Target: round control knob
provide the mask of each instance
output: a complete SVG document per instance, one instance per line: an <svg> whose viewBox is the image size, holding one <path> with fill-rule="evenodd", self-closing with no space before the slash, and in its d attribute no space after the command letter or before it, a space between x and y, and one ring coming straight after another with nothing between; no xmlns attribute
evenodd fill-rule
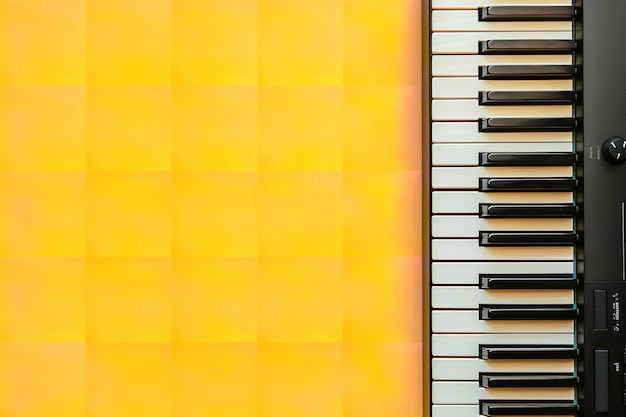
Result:
<svg viewBox="0 0 626 417"><path fill-rule="evenodd" d="M604 142L602 152L605 159L610 163L614 164L618 164L623 163L626 159L626 139L619 137L611 137Z"/></svg>

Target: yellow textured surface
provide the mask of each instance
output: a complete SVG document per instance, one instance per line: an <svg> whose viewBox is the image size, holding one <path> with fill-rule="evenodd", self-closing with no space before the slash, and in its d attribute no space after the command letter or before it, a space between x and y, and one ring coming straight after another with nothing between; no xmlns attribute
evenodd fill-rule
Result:
<svg viewBox="0 0 626 417"><path fill-rule="evenodd" d="M277 86L258 88L258 146L258 171L341 171L343 166L342 137L343 131L342 116L343 88L335 86Z"/></svg>
<svg viewBox="0 0 626 417"><path fill-rule="evenodd" d="M172 108L172 139L172 170L177 171L193 172L202 171L253 171L257 171L257 87L249 86L232 86L213 85L209 86L185 87L173 87Z"/></svg>
<svg viewBox="0 0 626 417"><path fill-rule="evenodd" d="M171 272L171 261L167 258L98 258L94 257L87 260L86 305L88 325L87 330L87 341L99 343L144 343L171 342L171 327L172 329L169 287Z"/></svg>
<svg viewBox="0 0 626 417"><path fill-rule="evenodd" d="M90 417L108 417L114 415L125 415L164 417L172 415L172 346L168 343L88 343L86 350L86 411L82 413Z"/></svg>
<svg viewBox="0 0 626 417"><path fill-rule="evenodd" d="M172 14L171 18L172 32L172 84L177 85L195 86L212 85L226 85L230 86L257 85L257 45L258 5L256 0L171 0Z"/></svg>
<svg viewBox="0 0 626 417"><path fill-rule="evenodd" d="M155 86L91 86L87 88L86 142L87 171L171 171L171 165L171 87Z"/></svg>
<svg viewBox="0 0 626 417"><path fill-rule="evenodd" d="M150 173L144 172L87 172L85 216L87 227L87 255L91 257L148 257L170 256L172 244L171 209L171 174L163 172Z"/></svg>
<svg viewBox="0 0 626 417"><path fill-rule="evenodd" d="M27 87L14 85L0 87L0 127L2 134L0 138L0 171L17 172L40 171L71 171L84 172L86 168L86 143L85 138L86 130L86 91L84 86L31 86Z"/></svg>
<svg viewBox="0 0 626 417"><path fill-rule="evenodd" d="M286 0L260 0L249 2L258 4L258 29L256 35L258 42L258 84L263 86L268 85L341 85L343 76L342 25L343 2L336 0L317 0L313 2Z"/></svg>
<svg viewBox="0 0 626 417"><path fill-rule="evenodd" d="M241 257L257 255L257 175L249 172L203 172L201 173L176 173L172 174L173 184L171 209L172 229L172 248L174 256L189 257Z"/></svg>
<svg viewBox="0 0 626 417"><path fill-rule="evenodd" d="M258 299L258 340L262 343L292 343L337 343L343 341L343 307L342 284L343 266L340 258L263 258L259 260Z"/></svg>
<svg viewBox="0 0 626 417"><path fill-rule="evenodd" d="M86 7L85 23L86 43L86 83L91 86L104 86L171 85L172 73L172 15L171 0L82 0ZM26 0L31 3L42 3L46 0ZM137 116L144 116L140 111Z"/></svg>
<svg viewBox="0 0 626 417"><path fill-rule="evenodd" d="M57 0L0 0L0 417L419 417L422 412L421 260L420 47L420 1L414 0Z"/></svg>
<svg viewBox="0 0 626 417"><path fill-rule="evenodd" d="M343 250L342 184L344 176L339 172L289 172L285 173L259 173L258 248L260 257L319 256L342 256Z"/></svg>
<svg viewBox="0 0 626 417"><path fill-rule="evenodd" d="M341 344L335 343L260 343L258 348L259 396L258 413L259 417L285 416L294 415L302 417L313 417L321 415L332 417L339 417L343 415L343 361Z"/></svg>
<svg viewBox="0 0 626 417"><path fill-rule="evenodd" d="M188 258L179 257L173 260L173 275L171 283L171 297L173 324L172 333L173 341L179 343L246 343L257 344L257 284L258 264L256 258L220 258L216 257Z"/></svg>
<svg viewBox="0 0 626 417"><path fill-rule="evenodd" d="M172 346L172 415L179 417L214 416L232 417L257 416L258 382L258 349L256 343L177 343Z"/></svg>
<svg viewBox="0 0 626 417"><path fill-rule="evenodd" d="M0 343L0 401L2 413L7 416L49 417L54 416L85 416L86 402L90 400L86 390L86 381L88 377L86 351L89 347L84 343Z"/></svg>
<svg viewBox="0 0 626 417"><path fill-rule="evenodd" d="M66 342L85 343L86 310L85 305L85 278L86 270L84 258L57 257L44 257L32 258L0 258L0 302L3 308L3 313L0 319L0 342L9 344Z"/></svg>
<svg viewBox="0 0 626 417"><path fill-rule="evenodd" d="M85 242L87 229L85 221L85 174L78 172L7 172L0 174L0 256L7 257L65 257L86 256Z"/></svg>
<svg viewBox="0 0 626 417"><path fill-rule="evenodd" d="M82 0L60 0L56 1L36 0L0 0L0 26L2 30L0 37L0 84L10 86L85 85L86 79L87 59L85 45L87 39L86 24L86 9L94 2Z"/></svg>

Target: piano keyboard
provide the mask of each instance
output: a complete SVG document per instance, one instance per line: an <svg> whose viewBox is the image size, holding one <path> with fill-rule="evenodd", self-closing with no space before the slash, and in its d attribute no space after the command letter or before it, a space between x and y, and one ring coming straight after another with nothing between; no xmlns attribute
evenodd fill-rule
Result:
<svg viewBox="0 0 626 417"><path fill-rule="evenodd" d="M626 72L626 1L606 0L600 4L589 0L430 0L429 101L429 147L430 215L428 220L430 353L427 366L430 371L430 417L529 416L626 417L626 336L620 311L626 294L626 163Z"/></svg>

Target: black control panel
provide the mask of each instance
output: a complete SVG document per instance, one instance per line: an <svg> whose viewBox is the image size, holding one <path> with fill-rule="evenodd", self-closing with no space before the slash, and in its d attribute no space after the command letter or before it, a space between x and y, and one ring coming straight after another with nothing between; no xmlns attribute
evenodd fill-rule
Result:
<svg viewBox="0 0 626 417"><path fill-rule="evenodd" d="M578 250L578 271L584 297L584 319L579 330L579 343L584 354L579 363L583 384L579 392L582 416L626 417L626 323L623 319L626 290L626 163L626 94L626 0L586 1L578 3L576 34L582 46L577 52L577 64L581 71L576 81L576 89L582 99L577 103L576 110L578 122L577 135L578 171L580 176L579 203L582 207L577 229L583 238Z"/></svg>

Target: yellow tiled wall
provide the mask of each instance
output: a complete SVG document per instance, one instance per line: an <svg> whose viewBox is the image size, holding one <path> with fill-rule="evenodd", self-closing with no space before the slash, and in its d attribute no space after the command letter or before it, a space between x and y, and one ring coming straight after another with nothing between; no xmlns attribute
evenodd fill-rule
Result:
<svg viewBox="0 0 626 417"><path fill-rule="evenodd" d="M415 417L421 415L421 303L420 0L0 0L0 417Z"/></svg>

